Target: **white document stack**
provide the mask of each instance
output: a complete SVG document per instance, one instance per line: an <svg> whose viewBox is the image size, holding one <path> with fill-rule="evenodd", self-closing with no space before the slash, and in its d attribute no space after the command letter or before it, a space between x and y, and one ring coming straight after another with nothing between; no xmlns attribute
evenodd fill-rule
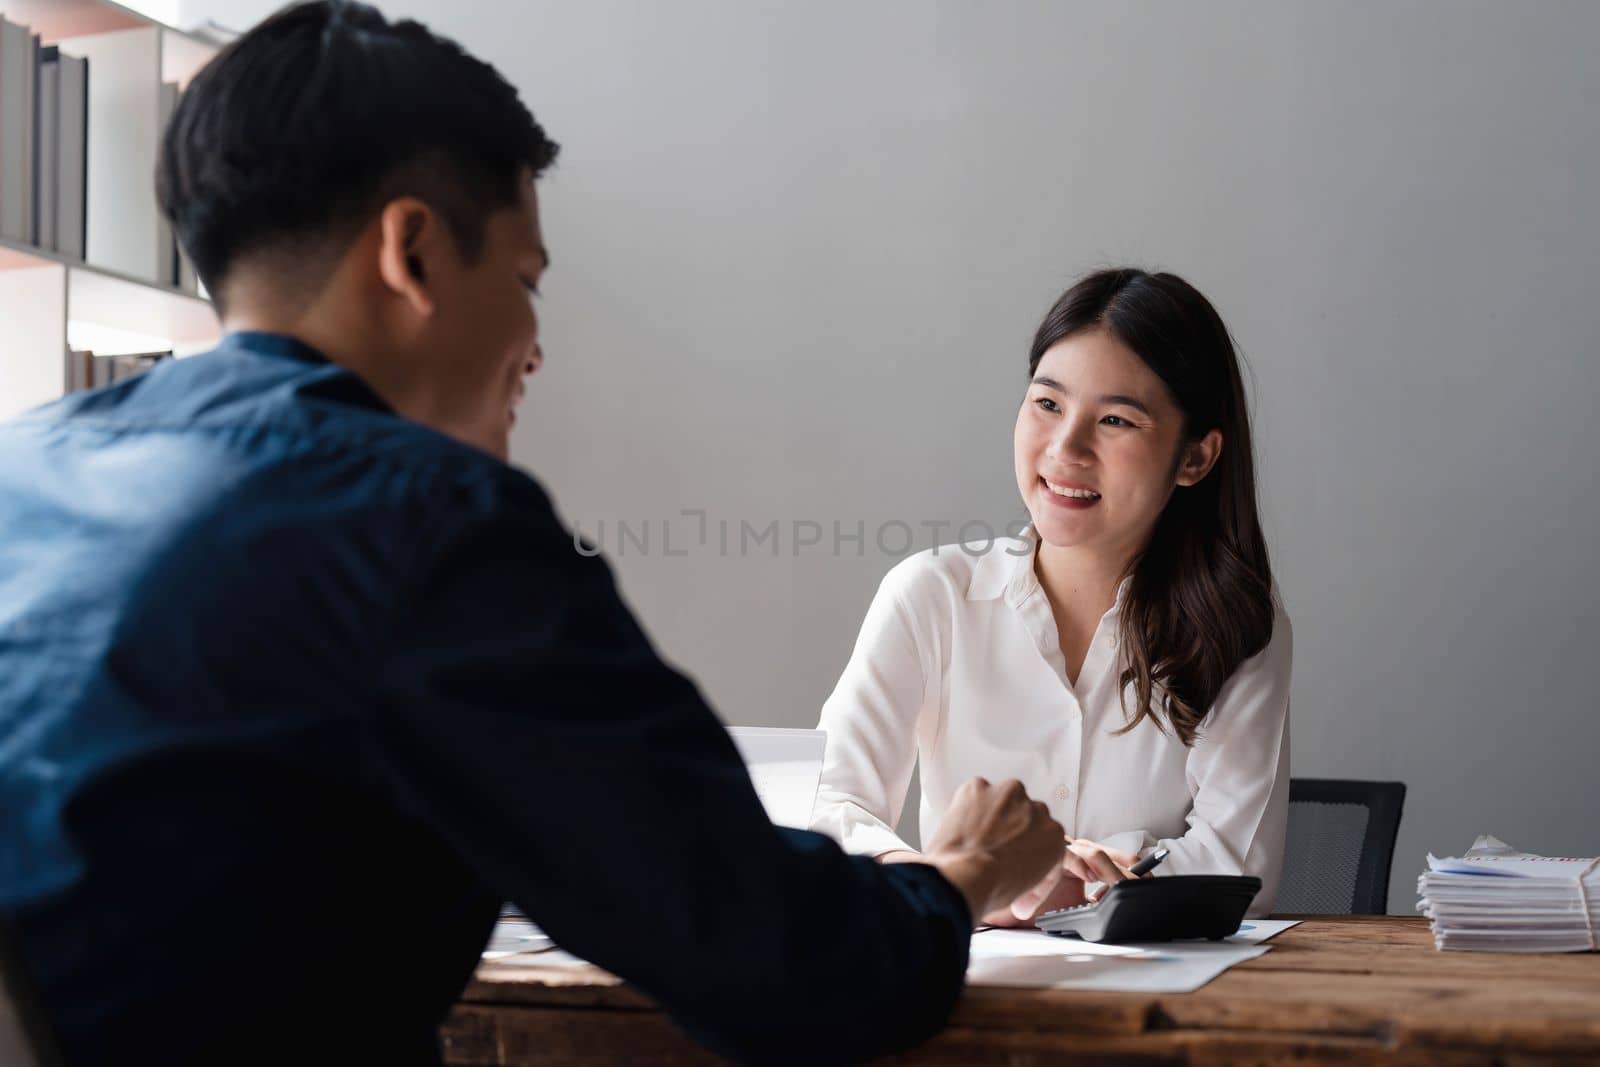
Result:
<svg viewBox="0 0 1600 1067"><path fill-rule="evenodd" d="M1533 953L1593 951L1600 946L1600 858L1546 857L1522 853L1491 836L1482 836L1464 856L1440 859L1429 854L1427 871L1418 879L1419 911L1429 917L1437 948L1445 950Z"/></svg>

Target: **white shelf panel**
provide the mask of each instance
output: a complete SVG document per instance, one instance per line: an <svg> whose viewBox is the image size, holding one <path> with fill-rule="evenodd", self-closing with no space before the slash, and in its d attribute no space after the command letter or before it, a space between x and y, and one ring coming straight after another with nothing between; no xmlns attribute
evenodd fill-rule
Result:
<svg viewBox="0 0 1600 1067"><path fill-rule="evenodd" d="M128 6L109 0L0 0L0 12L12 21L28 25L48 43L54 43L62 38L104 33L149 26L159 26L200 46L216 50L218 46L178 27L175 23L178 13L176 4L144 3Z"/></svg>
<svg viewBox="0 0 1600 1067"><path fill-rule="evenodd" d="M34 269L60 261L59 257L49 254L36 254L30 251L15 248L8 243L0 243L0 273L9 271Z"/></svg>
<svg viewBox="0 0 1600 1067"><path fill-rule="evenodd" d="M217 54L217 48L175 31L163 30L161 34L161 81L178 83L180 90L186 88L196 72Z"/></svg>
<svg viewBox="0 0 1600 1067"><path fill-rule="evenodd" d="M143 288L157 295L169 295L210 307L209 297L186 292L173 286L144 280L131 275L80 261L66 254L0 238L0 272L12 269L27 269L47 263L59 263L75 271L105 276L116 281Z"/></svg>
<svg viewBox="0 0 1600 1067"><path fill-rule="evenodd" d="M86 324L106 332L136 335L166 344L150 345L130 339L125 350L140 351L170 347L188 349L209 344L220 338L220 325L210 304L190 296L89 270L70 269L68 279L68 300L66 315L69 325ZM111 347L122 347L104 342L95 351L108 354Z"/></svg>
<svg viewBox="0 0 1600 1067"><path fill-rule="evenodd" d="M98 0L0 0L0 12L12 21L27 25L47 43L53 43L61 38L118 31L147 25L148 21L118 5L103 3Z"/></svg>
<svg viewBox="0 0 1600 1067"><path fill-rule="evenodd" d="M53 266L65 269L68 304L59 311L74 322L87 323L110 332L133 333L170 340L175 348L211 343L220 337L220 327L212 305L204 298L71 260L57 253L0 241L0 280L13 272L27 272ZM0 317L7 321L24 311L6 291L0 291Z"/></svg>
<svg viewBox="0 0 1600 1067"><path fill-rule="evenodd" d="M0 306L4 327L0 334L0 420L59 397L64 389L66 345L65 330L66 268L56 263L36 261L34 266L0 271Z"/></svg>

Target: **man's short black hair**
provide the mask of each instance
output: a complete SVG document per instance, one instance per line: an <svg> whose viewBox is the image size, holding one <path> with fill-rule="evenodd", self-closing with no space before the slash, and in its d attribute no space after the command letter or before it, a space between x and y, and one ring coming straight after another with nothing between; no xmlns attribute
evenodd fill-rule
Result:
<svg viewBox="0 0 1600 1067"><path fill-rule="evenodd" d="M411 19L391 23L372 6L340 0L318 0L285 8L233 42L194 77L164 134L157 174L157 198L206 287L219 302L231 269L247 258L282 255L272 268L290 292L322 285L348 243L385 203L397 196L416 195L440 214L469 262L480 253L487 215L518 204L520 178L530 170L535 177L554 161L558 149L497 70Z"/></svg>

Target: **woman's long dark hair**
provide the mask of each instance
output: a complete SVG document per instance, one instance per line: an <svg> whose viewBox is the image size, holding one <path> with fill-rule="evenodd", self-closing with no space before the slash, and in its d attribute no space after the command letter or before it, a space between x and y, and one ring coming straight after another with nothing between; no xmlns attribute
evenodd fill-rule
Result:
<svg viewBox="0 0 1600 1067"><path fill-rule="evenodd" d="M1203 295L1176 275L1124 268L1099 271L1080 280L1053 305L1034 338L1029 359L1030 380L1047 349L1082 331L1103 328L1131 350L1160 377L1183 414L1185 443L1197 442L1212 429L1220 430L1224 442L1215 467L1196 485L1177 488L1156 522L1150 541L1131 565L1131 585L1121 613L1122 690L1133 685L1135 705L1123 732L1133 729L1146 715L1190 746L1222 686L1242 662L1261 651L1271 638L1274 616L1272 576L1258 515L1249 419L1235 347L1220 316ZM1152 710L1159 687L1162 716Z"/></svg>

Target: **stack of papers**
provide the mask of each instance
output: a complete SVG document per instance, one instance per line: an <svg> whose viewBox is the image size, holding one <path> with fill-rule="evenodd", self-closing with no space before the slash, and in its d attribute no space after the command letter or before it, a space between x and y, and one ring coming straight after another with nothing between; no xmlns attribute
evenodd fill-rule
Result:
<svg viewBox="0 0 1600 1067"><path fill-rule="evenodd" d="M1547 857L1522 853L1492 836L1482 836L1464 856L1441 859L1429 854L1427 871L1418 879L1419 911L1429 917L1438 949L1524 953L1594 951L1600 942L1600 858Z"/></svg>

